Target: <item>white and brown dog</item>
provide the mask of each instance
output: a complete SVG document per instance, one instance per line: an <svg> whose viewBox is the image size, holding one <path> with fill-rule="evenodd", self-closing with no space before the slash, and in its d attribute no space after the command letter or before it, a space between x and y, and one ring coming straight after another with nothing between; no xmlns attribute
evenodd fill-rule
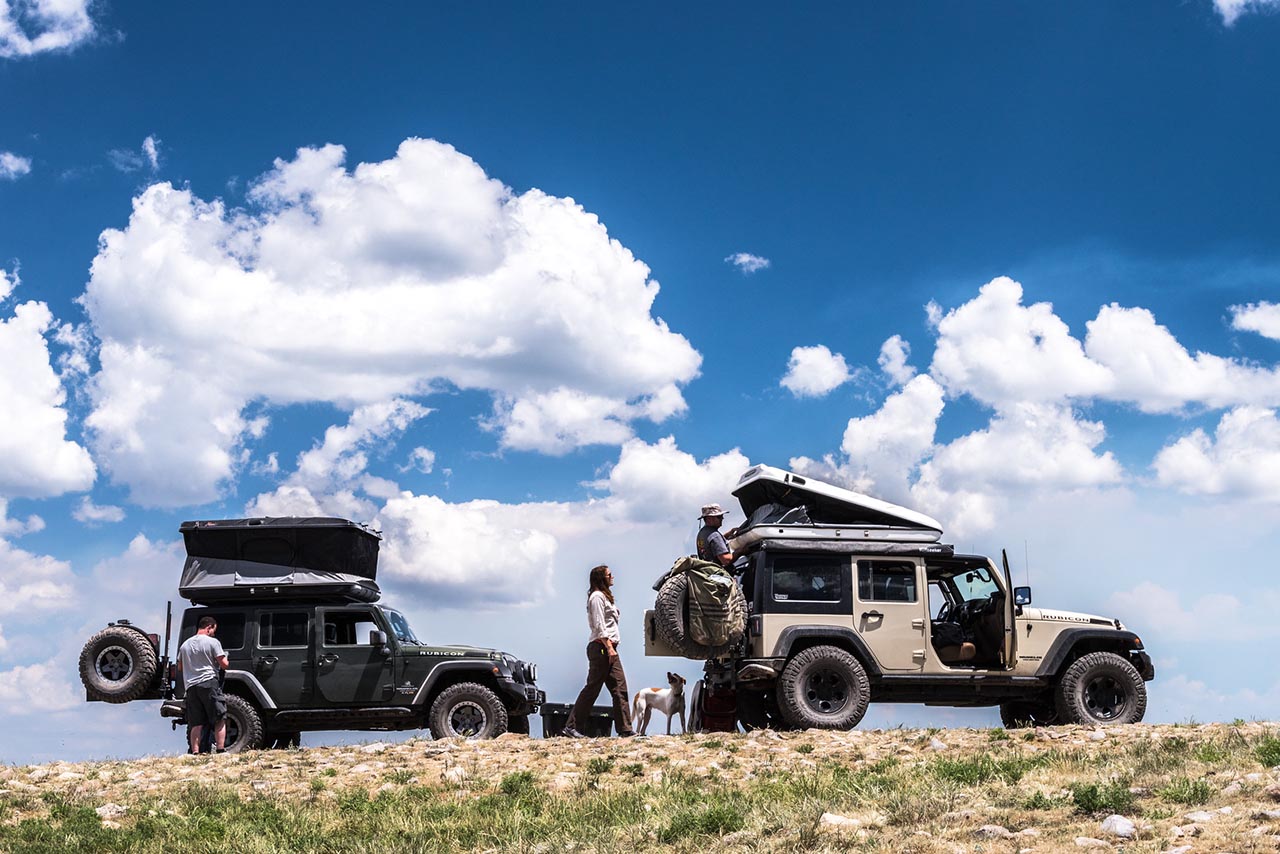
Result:
<svg viewBox="0 0 1280 854"><path fill-rule="evenodd" d="M678 711L682 733L686 732L686 703L684 691L686 680L678 674L667 672L669 688L646 688L636 694L633 701L633 728L639 735L644 735L653 710L657 709L667 715L667 735L671 735L671 719Z"/></svg>

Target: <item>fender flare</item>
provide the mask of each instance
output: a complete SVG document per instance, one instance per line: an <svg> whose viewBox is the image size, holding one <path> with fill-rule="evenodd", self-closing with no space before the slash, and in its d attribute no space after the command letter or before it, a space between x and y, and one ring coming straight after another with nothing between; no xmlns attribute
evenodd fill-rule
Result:
<svg viewBox="0 0 1280 854"><path fill-rule="evenodd" d="M255 675L248 671L227 669L226 674L226 682L233 682L245 686L261 709L266 710L275 710L277 706Z"/></svg>
<svg viewBox="0 0 1280 854"><path fill-rule="evenodd" d="M415 706L423 705L430 694L434 686L445 673L456 671L467 671L474 672L482 676L481 684L485 684L485 679L493 676L491 667L480 666L478 661L445 661L434 665L427 675L414 697L413 702Z"/></svg>
<svg viewBox="0 0 1280 854"><path fill-rule="evenodd" d="M869 676L878 677L882 672L875 658L861 637L852 628L824 625L793 625L782 630L770 657L779 658L790 658L792 648L797 640L808 638L835 639L849 643Z"/></svg>
<svg viewBox="0 0 1280 854"><path fill-rule="evenodd" d="M1074 647L1082 641L1105 641L1127 659L1129 652L1144 650L1137 634L1127 630L1086 628L1085 627L1065 629L1055 639L1046 653L1036 672L1036 676L1052 680L1062 668Z"/></svg>

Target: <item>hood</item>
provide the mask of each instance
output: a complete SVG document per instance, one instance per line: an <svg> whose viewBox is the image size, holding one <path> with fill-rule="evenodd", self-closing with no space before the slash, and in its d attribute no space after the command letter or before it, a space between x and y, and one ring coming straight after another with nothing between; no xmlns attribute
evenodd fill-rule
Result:
<svg viewBox="0 0 1280 854"><path fill-rule="evenodd" d="M402 647L420 649L430 654L443 655L476 659L500 659L504 654L497 650L489 648L483 648L461 645L445 645L420 642L416 644L408 643L402 643Z"/></svg>
<svg viewBox="0 0 1280 854"><path fill-rule="evenodd" d="M1022 613L1022 619L1056 623L1064 623L1084 625L1103 626L1116 629L1124 629L1118 619L1084 613L1029 607L1024 607Z"/></svg>

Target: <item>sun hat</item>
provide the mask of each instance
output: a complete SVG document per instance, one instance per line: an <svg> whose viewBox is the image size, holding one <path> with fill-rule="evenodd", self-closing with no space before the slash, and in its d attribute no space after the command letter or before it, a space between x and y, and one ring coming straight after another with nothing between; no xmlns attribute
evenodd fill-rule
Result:
<svg viewBox="0 0 1280 854"><path fill-rule="evenodd" d="M725 512L718 503L711 503L713 504L703 505L701 509L700 518L704 518L710 516L724 516Z"/></svg>

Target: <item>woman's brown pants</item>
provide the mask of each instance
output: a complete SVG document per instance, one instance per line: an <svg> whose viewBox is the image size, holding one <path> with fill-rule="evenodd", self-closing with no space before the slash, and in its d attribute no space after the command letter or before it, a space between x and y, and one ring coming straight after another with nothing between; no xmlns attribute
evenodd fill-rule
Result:
<svg viewBox="0 0 1280 854"><path fill-rule="evenodd" d="M628 690L620 656L610 657L603 641L595 640L587 644L588 670L586 684L580 693L569 716L566 727L581 730L579 723L590 719L592 707L603 685L608 687L613 702L613 715L617 733L624 736L633 732L630 718Z"/></svg>

